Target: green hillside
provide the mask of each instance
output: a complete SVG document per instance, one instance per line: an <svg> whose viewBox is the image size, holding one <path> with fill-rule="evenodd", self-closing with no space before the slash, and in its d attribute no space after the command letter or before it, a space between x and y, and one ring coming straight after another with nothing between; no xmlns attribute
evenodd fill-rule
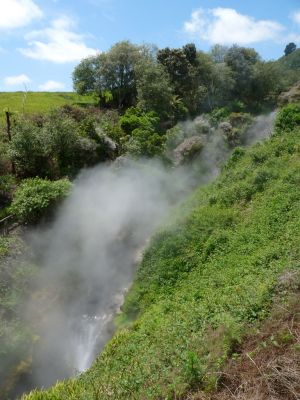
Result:
<svg viewBox="0 0 300 400"><path fill-rule="evenodd" d="M300 68L300 49L296 49L295 51L291 53L287 56L284 56L279 59L279 63L292 70L299 70Z"/></svg>
<svg viewBox="0 0 300 400"><path fill-rule="evenodd" d="M27 92L29 93L21 92L0 92L0 111L7 109L13 112L36 113L46 112L56 107L62 106L66 104L78 104L83 105L94 104L95 100L93 96L81 96L72 92Z"/></svg>
<svg viewBox="0 0 300 400"><path fill-rule="evenodd" d="M190 392L199 391L208 392L216 387L220 369L248 329L248 325L267 317L279 276L286 270L299 269L300 227L300 151L299 107L290 106L280 112L277 122L276 132L270 139L247 150L236 148L219 177L213 184L198 190L174 212L173 220L153 237L138 271L135 281L127 297L122 314L118 319L118 331L89 370L76 379L62 382L45 392L35 391L23 398L27 400L80 399L84 400L107 399L184 399Z"/></svg>

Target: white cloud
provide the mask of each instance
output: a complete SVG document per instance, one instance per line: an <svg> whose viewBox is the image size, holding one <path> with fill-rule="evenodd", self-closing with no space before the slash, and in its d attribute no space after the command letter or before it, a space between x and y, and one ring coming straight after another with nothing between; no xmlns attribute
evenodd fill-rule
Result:
<svg viewBox="0 0 300 400"><path fill-rule="evenodd" d="M257 20L250 16L239 14L236 10L229 8L216 8L208 10L200 9L193 12L190 20L184 23L184 32L195 38L214 44L219 43L219 44L228 45L234 44L247 45L259 42L271 40L278 40L282 31L285 29L282 25L274 21L268 20Z"/></svg>
<svg viewBox="0 0 300 400"><path fill-rule="evenodd" d="M15 86L20 85L27 84L31 82L31 80L27 75L23 74L15 76L9 76L4 79L4 84L7 86Z"/></svg>
<svg viewBox="0 0 300 400"><path fill-rule="evenodd" d="M300 24L300 10L298 11L297 11L292 14L292 18L296 23Z"/></svg>
<svg viewBox="0 0 300 400"><path fill-rule="evenodd" d="M43 14L40 8L31 0L1 0L0 19L0 29L11 29L21 27L29 24L32 20L36 19L41 18Z"/></svg>
<svg viewBox="0 0 300 400"><path fill-rule="evenodd" d="M78 61L85 57L96 54L98 50L87 47L84 41L84 35L77 33L72 30L74 27L74 22L69 18L64 16L53 21L49 27L42 30L32 32L26 36L28 43L28 48L22 49L18 49L22 54L30 58L50 61L56 63L64 63Z"/></svg>
<svg viewBox="0 0 300 400"><path fill-rule="evenodd" d="M49 80L43 84L39 85L39 90L44 91L54 91L59 90L57 91L64 89L65 87L64 83L56 81L50 80Z"/></svg>

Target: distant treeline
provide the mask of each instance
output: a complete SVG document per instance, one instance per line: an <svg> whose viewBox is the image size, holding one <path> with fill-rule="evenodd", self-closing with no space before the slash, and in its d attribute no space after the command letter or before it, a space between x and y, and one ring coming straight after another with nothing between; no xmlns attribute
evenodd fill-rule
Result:
<svg viewBox="0 0 300 400"><path fill-rule="evenodd" d="M169 48L159 49L151 45L136 45L124 40L116 44L108 51L82 60L76 67L73 74L74 88L79 95L85 95L97 99L95 105L76 106L68 104L44 113L27 114L15 113L9 108L9 127L3 128L0 137L0 175L12 174L18 178L38 177L52 179L58 179L62 177L74 177L81 168L91 166L100 162L114 160L119 156L126 155L133 157L161 157L166 161L166 145L175 134L174 127L181 121L192 119L201 114L213 124L228 121L234 129L227 138L230 146L239 144L238 133L240 122L249 121L249 114L272 108L276 105L278 95L292 85L297 79L300 66L300 51L295 48L277 61L263 61L254 49L236 46L228 47L215 45L208 54L198 50L194 44L187 44L180 48Z"/></svg>

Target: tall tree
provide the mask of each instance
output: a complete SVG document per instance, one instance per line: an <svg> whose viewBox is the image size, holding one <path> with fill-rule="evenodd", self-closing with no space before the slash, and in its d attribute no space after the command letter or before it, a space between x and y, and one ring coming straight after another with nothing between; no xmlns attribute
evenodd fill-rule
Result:
<svg viewBox="0 0 300 400"><path fill-rule="evenodd" d="M157 63L155 59L147 58L149 59L141 61L136 68L138 100L138 106L145 111L155 111L161 118L166 119L172 117L173 111L173 103L174 95L171 82L167 73L161 64Z"/></svg>
<svg viewBox="0 0 300 400"><path fill-rule="evenodd" d="M107 52L82 60L80 64L75 68L73 75L73 81L75 90L80 93L94 92L98 94L102 104L109 103L120 108L133 105L136 99L137 93L135 74L135 66L141 58L145 56L146 49L143 51L142 47L131 44L128 40L116 44Z"/></svg>
<svg viewBox="0 0 300 400"><path fill-rule="evenodd" d="M181 48L174 49L166 48L158 51L157 58L160 64L164 66L168 74L176 95L182 100L184 105L186 106L190 113L194 114L198 112L202 102L206 95L207 89L205 82L207 81L207 76L211 73L212 65L210 58L203 53L197 51L194 44L188 44Z"/></svg>
<svg viewBox="0 0 300 400"><path fill-rule="evenodd" d="M297 47L295 43L291 42L287 44L284 51L285 55L286 56L287 56L296 50Z"/></svg>
<svg viewBox="0 0 300 400"><path fill-rule="evenodd" d="M210 53L212 60L216 63L222 63L225 61L225 57L227 53L229 47L218 44L216 44L210 49Z"/></svg>
<svg viewBox="0 0 300 400"><path fill-rule="evenodd" d="M254 49L250 48L240 47L235 45L229 48L225 56L225 62L232 71L235 84L232 93L232 98L237 98L241 100L247 104L249 97L251 97L252 81L254 78L254 65L261 60L258 54Z"/></svg>

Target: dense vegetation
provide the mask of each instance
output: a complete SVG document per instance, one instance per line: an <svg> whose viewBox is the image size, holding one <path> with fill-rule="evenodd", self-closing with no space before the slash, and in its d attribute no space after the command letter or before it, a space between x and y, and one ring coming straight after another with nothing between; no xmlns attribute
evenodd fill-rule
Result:
<svg viewBox="0 0 300 400"><path fill-rule="evenodd" d="M56 205L70 193L71 183L67 180L48 181L40 178L30 178L32 179L27 179L22 182L16 191L9 211L14 215L19 222L28 223L28 222L33 223L38 221L48 213L48 214L58 206Z"/></svg>
<svg viewBox="0 0 300 400"><path fill-rule="evenodd" d="M83 60L76 68L74 72L74 87L80 94L91 93L97 93L101 104L108 107L114 106L120 109L132 106L137 106L147 111L155 111L164 119L174 119L213 110L213 108L226 106L233 107L234 103L241 102L243 107L248 107L254 109L261 108L263 102L275 103L278 94L293 77L285 71L283 63L262 61L257 52L253 49L235 46L229 48L218 45L214 46L209 54L197 50L194 44L188 44L178 49L167 48L158 50L150 46L139 46L126 42L120 42L111 48L108 52Z"/></svg>
<svg viewBox="0 0 300 400"><path fill-rule="evenodd" d="M173 219L152 239L118 321L119 331L90 370L78 379L59 384L46 392L33 392L27 399L148 399L181 397L194 390L209 390L215 387L218 377L217 372L243 335L248 323L266 317L278 275L286 268L295 268L299 259L299 186L300 111L299 104L288 105L280 113L277 119L275 135L267 142L247 151L242 146L253 115L276 108L278 95L297 81L300 65L300 51L290 46L281 60L264 62L254 49L235 46L230 47L214 46L209 53L200 52L192 43L176 49L141 46L121 41L105 53L83 60L75 69L73 77L76 94L0 94L0 102L7 113L1 120L0 145L0 219L11 213L18 222L34 224L50 216L54 208L69 192L72 181L81 169L126 158L160 158L167 167L189 162L205 145L203 138L217 134L224 141L227 153L234 151L220 177L214 184L199 190L175 212ZM0 372L1 380L8 378L8 388L17 376L30 367L30 351L34 336L22 322L22 303L29 294L35 271L31 265L16 263L15 256L26 251L14 235L0 239L0 356L7 361Z"/></svg>
<svg viewBox="0 0 300 400"><path fill-rule="evenodd" d="M245 118L245 113L256 113L275 107L278 95L296 81L299 68L299 50L294 50L279 60L267 62L263 61L254 49L236 46L228 48L216 44L208 54L197 50L193 43L176 49L160 49L146 45L140 46L127 42L119 42L105 53L82 60L73 73L74 87L78 94L47 94L21 93L0 95L0 102L8 112L9 125L2 129L0 140L0 174L12 174L20 178L36 177L55 179L75 176L81 168L91 166L99 162L114 160L121 155L133 157L165 157L165 147L170 136L174 136L174 127L182 121L204 114L215 124L232 119L232 113L236 113L235 120ZM230 146L240 144L233 131L233 136L227 137Z"/></svg>
<svg viewBox="0 0 300 400"><path fill-rule="evenodd" d="M33 392L25 399L135 399L182 398L193 390L213 391L217 383L220 368L247 331L248 324L266 317L279 276L286 269L293 270L299 268L300 228L300 167L300 129L298 120L299 108L289 105L279 113L274 135L267 141L248 150L237 148L223 169L221 176L212 184L205 188L197 190L176 212L173 219L154 236L145 254L134 283L127 297L119 321L119 330L89 371L81 375L78 379L60 383L46 392Z"/></svg>

